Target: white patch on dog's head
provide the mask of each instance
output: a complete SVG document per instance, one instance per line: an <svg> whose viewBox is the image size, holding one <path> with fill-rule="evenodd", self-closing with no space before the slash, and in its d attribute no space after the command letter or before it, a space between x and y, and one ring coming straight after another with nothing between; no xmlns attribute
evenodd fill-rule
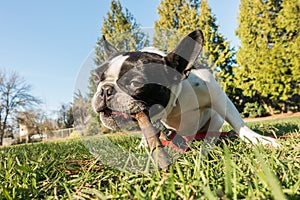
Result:
<svg viewBox="0 0 300 200"><path fill-rule="evenodd" d="M121 68L124 62L129 56L126 56L120 55L112 59L106 72L105 73L105 78L106 76L105 82L114 82L114 84L117 80L121 70Z"/></svg>
<svg viewBox="0 0 300 200"><path fill-rule="evenodd" d="M163 57L167 55L166 54L158 49L154 47L146 47L142 49L141 52L155 53L156 54L163 56Z"/></svg>

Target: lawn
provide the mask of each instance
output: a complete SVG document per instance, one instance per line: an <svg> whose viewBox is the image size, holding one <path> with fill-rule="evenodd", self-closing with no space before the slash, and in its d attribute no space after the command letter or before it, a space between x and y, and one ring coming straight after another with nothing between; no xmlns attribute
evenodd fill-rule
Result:
<svg viewBox="0 0 300 200"><path fill-rule="evenodd" d="M279 139L283 149L272 149L259 146L250 146L239 140L222 140L205 155L200 153L203 148L203 141L194 142L191 152L178 157L171 165L167 171L150 170L142 172L138 169L129 171L115 169L122 168L118 161L124 164L123 160L128 161L124 154L120 156L117 149L121 149L125 152L133 152L137 155L145 154L146 150L135 150L140 140L135 136L116 136L80 139L22 145L0 148L0 199L114 199L118 198L125 199L246 199L300 199L300 138L292 138L300 135L300 117L286 118L268 121L249 123L250 127L261 133L268 134L289 135L289 138ZM93 145L102 144L102 150L93 151ZM97 153L98 157L93 156L90 152ZM230 128L225 126L224 131ZM129 164L125 163L128 169Z"/></svg>

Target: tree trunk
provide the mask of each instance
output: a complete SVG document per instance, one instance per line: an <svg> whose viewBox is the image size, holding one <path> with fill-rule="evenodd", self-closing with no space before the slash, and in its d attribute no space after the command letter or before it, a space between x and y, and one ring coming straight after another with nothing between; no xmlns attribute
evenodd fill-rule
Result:
<svg viewBox="0 0 300 200"><path fill-rule="evenodd" d="M5 116L3 122L1 122L0 131L0 146L4 145L3 144L3 139L6 127L7 127L7 121L9 113L9 111L10 110L6 109Z"/></svg>
<svg viewBox="0 0 300 200"><path fill-rule="evenodd" d="M4 145L3 144L3 143L4 129L3 131L1 128L0 133L0 146Z"/></svg>

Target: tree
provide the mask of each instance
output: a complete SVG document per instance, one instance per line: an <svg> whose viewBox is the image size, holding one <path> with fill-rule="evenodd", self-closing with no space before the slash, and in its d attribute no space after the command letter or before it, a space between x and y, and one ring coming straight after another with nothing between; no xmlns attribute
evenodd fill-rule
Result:
<svg viewBox="0 0 300 200"><path fill-rule="evenodd" d="M165 0L160 2L160 6L158 8L159 20L155 21L154 25L155 31L155 35L153 39L153 45L163 51L168 52L174 49L181 37L182 37L191 31L201 27L198 26L199 18L199 14L196 8L199 1L194 3L190 1L184 0Z"/></svg>
<svg viewBox="0 0 300 200"><path fill-rule="evenodd" d="M205 41L203 46L202 55L199 59L202 65L209 67L219 79L225 90L229 90L228 80L232 77L232 65L235 63L234 58L234 51L224 37L219 31L219 27L216 23L216 17L212 13L207 0L165 0L160 2L160 7L158 8L159 20L155 22L155 35L153 45L163 51L171 51L177 44L181 37L196 29L201 29L203 32Z"/></svg>
<svg viewBox="0 0 300 200"><path fill-rule="evenodd" d="M88 121L89 105L88 100L87 98L83 96L81 92L77 92L79 93L76 93L73 102L72 107L74 118L74 122L76 126L81 127L86 125Z"/></svg>
<svg viewBox="0 0 300 200"><path fill-rule="evenodd" d="M241 46L237 53L237 62L241 68L236 73L236 84L238 88L242 89L244 95L259 103L264 104L268 107L270 113L273 113L273 107L279 107L279 102L285 102L299 91L299 78L294 80L294 76L299 77L299 47L295 48L294 44L299 40L299 1L296 0L292 1L272 0L268 1L258 0L242 0L240 5L239 26L237 30L237 34L241 41Z"/></svg>
<svg viewBox="0 0 300 200"><path fill-rule="evenodd" d="M1 71L0 74L0 145L2 145L3 137L8 126L11 121L19 111L24 110L40 103L41 101L35 97L30 94L31 86L27 84L23 78L19 76L16 72L11 72Z"/></svg>
<svg viewBox="0 0 300 200"><path fill-rule="evenodd" d="M285 48L284 55L285 60L290 61L286 63L290 70L292 80L291 83L291 89L292 91L289 97L289 103L298 107L298 111L300 111L300 52L300 19L299 21L300 13L300 0L287 0L282 2L282 8L279 13L277 20L278 26L282 33L282 37L284 40L283 44Z"/></svg>
<svg viewBox="0 0 300 200"><path fill-rule="evenodd" d="M103 36L120 51L131 51L140 50L149 45L149 41L147 35L141 31L141 27L136 21L133 15L129 11L127 8L123 9L123 8L120 2L116 0L112 0L110 10L107 14L103 21L101 31ZM100 127L99 115L93 112L91 104L91 100L93 96L96 91L96 87L93 80L93 74L90 78L90 86L89 103L89 112L91 117L90 122L88 126L88 130L94 134L100 130L95 127ZM102 42L102 38L98 38L97 44L95 48L96 56L95 62L98 67L103 62L107 58L104 49ZM101 127L102 132L106 132L108 130L103 127Z"/></svg>
<svg viewBox="0 0 300 200"><path fill-rule="evenodd" d="M32 140L31 136L34 135L38 134L42 136L43 134L47 134L50 131L54 130L54 124L51 120L47 119L46 115L44 114L42 110L38 109L31 109L21 112L19 112L17 118L18 123L26 126L28 133L26 141L27 141L31 142Z"/></svg>
<svg viewBox="0 0 300 200"><path fill-rule="evenodd" d="M107 14L103 21L101 31L103 36L113 44L118 50L122 51L126 51L141 50L145 46L149 45L149 41L147 35L142 32L140 25L136 21L134 17L126 7L124 10L121 4L118 0L112 0L110 7L110 11ZM102 38L99 38L95 49L96 53L96 59L95 61L98 67L106 58L106 55L102 43Z"/></svg>
<svg viewBox="0 0 300 200"><path fill-rule="evenodd" d="M64 129L65 128L72 128L74 124L74 122L73 109L71 104L63 104L60 107L59 111L58 109L58 115L57 122L58 128Z"/></svg>

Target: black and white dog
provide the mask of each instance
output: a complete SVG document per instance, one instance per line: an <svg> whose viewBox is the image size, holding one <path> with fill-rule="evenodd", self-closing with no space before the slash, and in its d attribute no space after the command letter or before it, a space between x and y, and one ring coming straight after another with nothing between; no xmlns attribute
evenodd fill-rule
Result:
<svg viewBox="0 0 300 200"><path fill-rule="evenodd" d="M134 52L120 52L103 38L104 47L109 58L100 66L94 70L94 79L97 89L92 101L94 111L100 114L100 119L105 126L111 129L121 129L134 121L135 114L144 110L152 121L159 121L166 127L170 129L176 130L177 134L186 137L194 135L201 130L204 132L219 132L219 131L225 120L230 124L241 139L246 142L256 144L270 145L274 147L280 147L275 139L263 136L256 133L247 127L233 104L218 84L209 70L202 67L197 67L195 62L202 50L203 40L203 33L199 30L195 30L181 40L177 47L171 52L166 55L159 51L152 48Z"/></svg>

